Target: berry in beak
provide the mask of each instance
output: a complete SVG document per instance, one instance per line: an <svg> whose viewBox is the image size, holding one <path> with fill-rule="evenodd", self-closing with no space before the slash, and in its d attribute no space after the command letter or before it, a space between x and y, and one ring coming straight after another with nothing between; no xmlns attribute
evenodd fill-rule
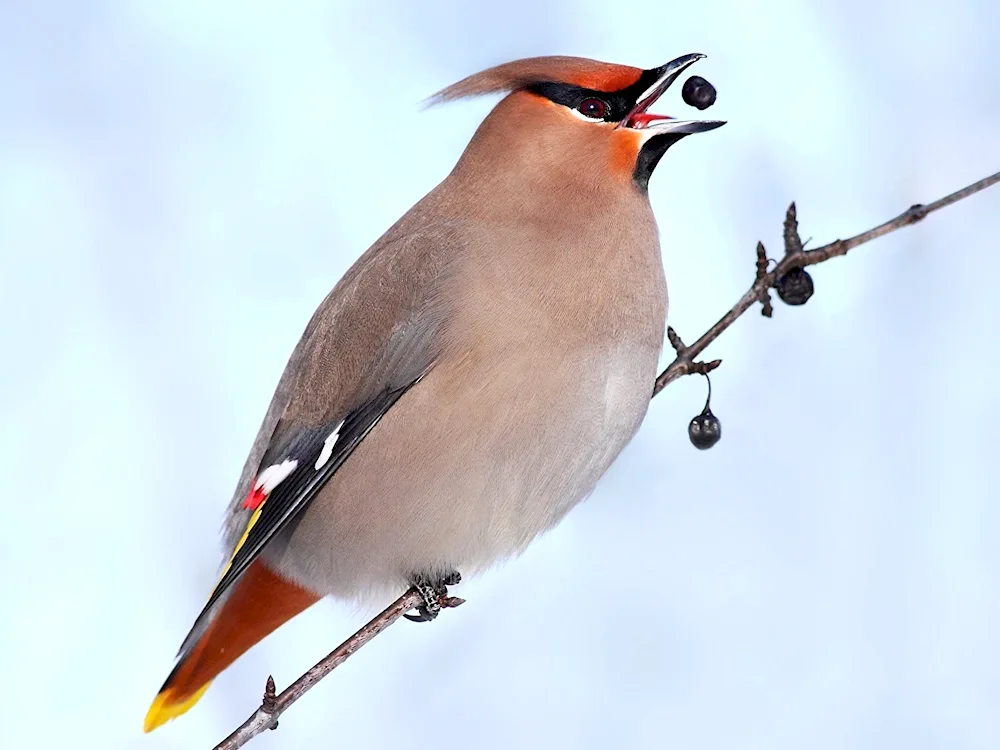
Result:
<svg viewBox="0 0 1000 750"><path fill-rule="evenodd" d="M619 126L637 130L650 131L648 135L669 133L684 135L708 131L720 127L725 121L709 120L678 120L670 116L651 113L647 111L673 83L685 69L706 55L694 53L679 57L652 71L657 75L654 83L638 97L636 103L626 116L619 122Z"/></svg>

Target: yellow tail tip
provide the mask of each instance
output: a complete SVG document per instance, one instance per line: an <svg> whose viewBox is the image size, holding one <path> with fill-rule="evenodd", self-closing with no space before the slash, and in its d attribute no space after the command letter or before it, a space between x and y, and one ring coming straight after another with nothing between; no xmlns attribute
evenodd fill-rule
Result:
<svg viewBox="0 0 1000 750"><path fill-rule="evenodd" d="M211 681L202 686L194 693L188 697L180 700L175 699L173 690L169 687L162 690L155 698L145 718L143 728L144 732L148 733L165 723L185 713L198 702L210 685Z"/></svg>

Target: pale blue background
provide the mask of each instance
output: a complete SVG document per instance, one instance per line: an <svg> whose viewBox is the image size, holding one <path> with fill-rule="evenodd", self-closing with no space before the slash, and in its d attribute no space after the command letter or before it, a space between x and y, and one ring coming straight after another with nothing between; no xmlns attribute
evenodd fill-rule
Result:
<svg viewBox="0 0 1000 750"><path fill-rule="evenodd" d="M181 0L140 2L0 1L0 393L3 521L0 527L0 747L209 748L254 709L269 671L283 687L359 624L358 615L327 601L281 630L220 678L192 713L144 738L142 718L216 575L219 519L285 359L317 302L368 244L448 171L492 101L421 111L424 96L491 63L562 52L650 67L692 50L709 54L696 70L718 86L721 131L688 139L669 153L650 185L671 285L671 323L690 340L712 323L752 281L754 242L779 250L781 216L791 198L814 245L853 233L1000 169L1000 4L986 0L902 4L871 2L502 2L260 3ZM655 400L643 429L592 499L518 561L458 590L470 603L431 626L395 626L302 701L254 748L522 748L1000 748L1000 462L997 458L1000 187L816 270L817 296L803 309L778 306L773 322L748 314L708 352L726 360L714 383L725 439L710 453L693 450L684 430L705 396L700 378L677 383ZM675 91L659 109L688 113Z"/></svg>

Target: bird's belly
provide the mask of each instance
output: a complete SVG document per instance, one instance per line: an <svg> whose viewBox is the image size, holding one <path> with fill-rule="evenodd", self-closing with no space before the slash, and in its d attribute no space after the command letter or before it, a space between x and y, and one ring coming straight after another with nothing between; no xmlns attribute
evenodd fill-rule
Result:
<svg viewBox="0 0 1000 750"><path fill-rule="evenodd" d="M466 359L438 365L389 412L290 529L274 542L267 556L279 571L318 592L353 598L403 586L410 574L451 569L470 574L518 553L540 533L554 526L570 508L583 499L637 430L648 407L659 348L623 343L613 351L549 352L545 364L531 356L479 363Z"/></svg>

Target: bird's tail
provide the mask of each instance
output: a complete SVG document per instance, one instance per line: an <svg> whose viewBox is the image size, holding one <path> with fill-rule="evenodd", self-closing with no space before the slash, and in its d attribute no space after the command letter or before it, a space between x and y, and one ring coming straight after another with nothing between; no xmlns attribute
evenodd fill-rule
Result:
<svg viewBox="0 0 1000 750"><path fill-rule="evenodd" d="M144 731L149 732L166 722L186 712L201 698L213 679L250 648L278 627L316 602L321 597L273 573L259 559L247 569L218 613L196 643L181 658L160 689L144 720Z"/></svg>

